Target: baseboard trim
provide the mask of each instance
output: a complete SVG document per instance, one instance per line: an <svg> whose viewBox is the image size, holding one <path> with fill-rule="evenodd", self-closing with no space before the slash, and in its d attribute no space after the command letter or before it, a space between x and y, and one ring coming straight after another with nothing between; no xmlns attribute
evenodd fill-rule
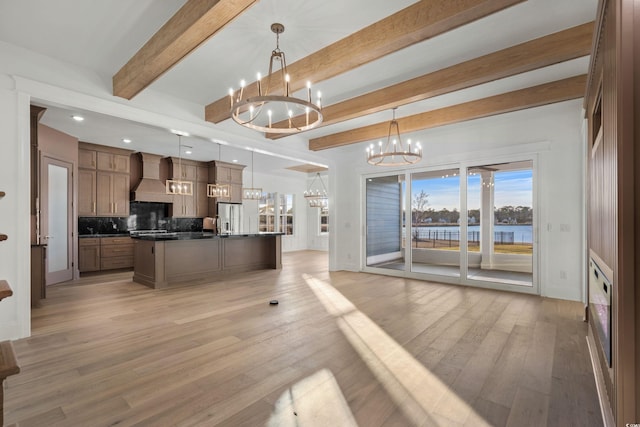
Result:
<svg viewBox="0 0 640 427"><path fill-rule="evenodd" d="M593 339L590 335L586 335L586 339L590 356L591 363L593 368L595 380L599 402L604 426L607 427L615 427L615 423L609 402L604 382L603 374L597 361L597 356L595 350L595 343Z"/></svg>

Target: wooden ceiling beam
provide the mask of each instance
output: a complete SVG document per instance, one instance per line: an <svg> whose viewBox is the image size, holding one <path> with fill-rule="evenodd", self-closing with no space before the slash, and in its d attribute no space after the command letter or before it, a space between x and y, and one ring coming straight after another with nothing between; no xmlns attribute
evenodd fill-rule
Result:
<svg viewBox="0 0 640 427"><path fill-rule="evenodd" d="M179 62L186 56L256 2L258 0L188 0L145 44L112 78L113 86L113 95L125 98L131 99Z"/></svg>
<svg viewBox="0 0 640 427"><path fill-rule="evenodd" d="M485 117L531 108L583 97L585 92L586 75L578 76L490 97L464 103L397 119L402 134L408 133ZM339 147L356 143L386 138L388 134L389 121L312 139L309 142L309 149L315 151Z"/></svg>
<svg viewBox="0 0 640 427"><path fill-rule="evenodd" d="M293 77L291 87L292 92L303 88L307 81L317 83L336 76L414 44L446 32L521 2L525 0L422 0L398 12L336 42L308 56L288 65L288 73ZM216 124L230 118L229 98L226 96L213 102L205 107L205 120ZM249 98L258 94L257 85L255 81L244 87L244 95Z"/></svg>
<svg viewBox="0 0 640 427"><path fill-rule="evenodd" d="M558 63L589 55L591 50L594 22L591 22L545 36L443 69L353 98L323 108L323 121L320 127L329 125L444 94L552 65ZM266 134L267 138L277 139L288 135Z"/></svg>

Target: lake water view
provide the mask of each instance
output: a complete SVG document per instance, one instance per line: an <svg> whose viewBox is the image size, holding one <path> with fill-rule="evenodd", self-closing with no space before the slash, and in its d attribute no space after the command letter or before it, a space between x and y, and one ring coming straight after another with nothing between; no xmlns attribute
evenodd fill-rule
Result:
<svg viewBox="0 0 640 427"><path fill-rule="evenodd" d="M533 229L531 224L515 225L496 224L494 227L494 232L496 235L496 240L498 235L503 232L507 234L513 233L513 243L533 243ZM430 232L433 237L437 231L439 238L450 235L452 239L458 240L460 230L460 226L454 225L450 226L438 226L414 227L413 232L417 231L419 238L428 238ZM479 236L480 230L480 225L468 225L468 229L470 240L476 240L478 239L471 236Z"/></svg>

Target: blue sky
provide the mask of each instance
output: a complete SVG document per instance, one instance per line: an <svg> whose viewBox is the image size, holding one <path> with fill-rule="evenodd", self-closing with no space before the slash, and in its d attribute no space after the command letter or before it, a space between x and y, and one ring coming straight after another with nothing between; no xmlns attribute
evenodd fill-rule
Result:
<svg viewBox="0 0 640 427"><path fill-rule="evenodd" d="M532 170L526 170L514 171L498 172L494 173L495 194L494 199L496 207L509 206L532 206ZM440 210L444 208L460 210L459 204L460 194L459 196L460 176L453 177L425 179L412 182L413 195L419 194L422 189L429 195L427 207L436 210ZM480 175L469 176L468 185L468 209L478 209L480 205Z"/></svg>

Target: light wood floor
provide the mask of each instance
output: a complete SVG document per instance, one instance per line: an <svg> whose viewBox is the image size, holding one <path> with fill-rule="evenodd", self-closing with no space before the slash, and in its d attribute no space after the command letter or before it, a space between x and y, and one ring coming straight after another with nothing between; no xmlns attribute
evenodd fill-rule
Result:
<svg viewBox="0 0 640 427"><path fill-rule="evenodd" d="M5 423L23 426L104 426L108 425L259 426L400 426L420 425L602 426L580 304L531 296L351 272L328 273L326 253L309 251L283 254L283 269L251 273L217 283L190 285L155 291L130 281L130 275L114 276L101 284L99 278L48 288L48 298L32 313L33 336L13 343L23 372L7 379L5 393ZM280 305L269 306L270 299L279 299Z"/></svg>

